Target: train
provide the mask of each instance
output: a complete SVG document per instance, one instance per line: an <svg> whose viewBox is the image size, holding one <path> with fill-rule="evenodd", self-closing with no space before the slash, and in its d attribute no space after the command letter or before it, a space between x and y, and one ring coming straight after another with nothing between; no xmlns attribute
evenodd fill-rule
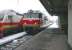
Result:
<svg viewBox="0 0 72 50"><path fill-rule="evenodd" d="M13 10L4 10L0 12L0 38L10 35L14 34L15 33L20 32L20 27L21 29L19 22L20 24L20 21L23 16L21 15L15 14L17 13Z"/></svg>
<svg viewBox="0 0 72 50"><path fill-rule="evenodd" d="M34 31L35 30L39 29L42 24L42 13L38 11L29 10L26 14L25 12L24 14L22 22L24 30L26 30L30 32Z"/></svg>
<svg viewBox="0 0 72 50"><path fill-rule="evenodd" d="M39 27L40 29L40 27L42 24L42 13L38 11L28 10L28 12L26 13L21 14L13 10L3 10L5 11L1 11L0 14L0 38L2 38L6 36L14 34L19 32L26 31L30 31L37 30Z"/></svg>

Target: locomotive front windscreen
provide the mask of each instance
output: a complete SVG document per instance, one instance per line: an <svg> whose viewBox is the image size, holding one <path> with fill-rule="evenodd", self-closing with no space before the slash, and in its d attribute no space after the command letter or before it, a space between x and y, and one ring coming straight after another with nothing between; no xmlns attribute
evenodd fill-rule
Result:
<svg viewBox="0 0 72 50"><path fill-rule="evenodd" d="M27 18L41 18L38 16L41 16L37 13L34 13L30 14L24 14L24 17Z"/></svg>
<svg viewBox="0 0 72 50"><path fill-rule="evenodd" d="M39 14L31 14L31 17L34 18L39 18Z"/></svg>

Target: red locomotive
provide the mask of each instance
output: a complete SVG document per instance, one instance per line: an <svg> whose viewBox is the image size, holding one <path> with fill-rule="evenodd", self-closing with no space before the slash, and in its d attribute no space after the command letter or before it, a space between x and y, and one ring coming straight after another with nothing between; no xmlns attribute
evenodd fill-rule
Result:
<svg viewBox="0 0 72 50"><path fill-rule="evenodd" d="M37 29L40 28L40 27L42 23L42 14L41 13L37 11L35 12L31 10L30 9L28 13L24 13L23 20L22 19L23 28L26 30L32 30L32 31Z"/></svg>

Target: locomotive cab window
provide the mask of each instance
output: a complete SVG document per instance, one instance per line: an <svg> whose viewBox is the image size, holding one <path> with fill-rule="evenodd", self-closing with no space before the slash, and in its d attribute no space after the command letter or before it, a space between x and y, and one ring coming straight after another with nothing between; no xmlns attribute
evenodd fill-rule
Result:
<svg viewBox="0 0 72 50"><path fill-rule="evenodd" d="M39 14L34 13L34 14L31 15L31 18L39 18Z"/></svg>
<svg viewBox="0 0 72 50"><path fill-rule="evenodd" d="M25 13L24 16L24 18L29 18L30 16L30 15Z"/></svg>
<svg viewBox="0 0 72 50"><path fill-rule="evenodd" d="M24 18L39 18L39 14L34 13L32 14L24 14Z"/></svg>
<svg viewBox="0 0 72 50"><path fill-rule="evenodd" d="M0 16L0 21L2 21L4 17L5 16Z"/></svg>

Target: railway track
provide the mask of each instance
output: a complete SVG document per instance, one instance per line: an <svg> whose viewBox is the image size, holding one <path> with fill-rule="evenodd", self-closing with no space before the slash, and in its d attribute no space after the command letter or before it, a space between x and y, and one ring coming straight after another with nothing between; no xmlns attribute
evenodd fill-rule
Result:
<svg viewBox="0 0 72 50"><path fill-rule="evenodd" d="M22 44L29 40L35 35L45 29L46 28L40 28L40 29L32 31L32 32L27 31L28 34L25 34L25 35L15 39L10 41L7 43L0 45L0 50L13 50L18 47ZM29 33L34 33L32 35Z"/></svg>

